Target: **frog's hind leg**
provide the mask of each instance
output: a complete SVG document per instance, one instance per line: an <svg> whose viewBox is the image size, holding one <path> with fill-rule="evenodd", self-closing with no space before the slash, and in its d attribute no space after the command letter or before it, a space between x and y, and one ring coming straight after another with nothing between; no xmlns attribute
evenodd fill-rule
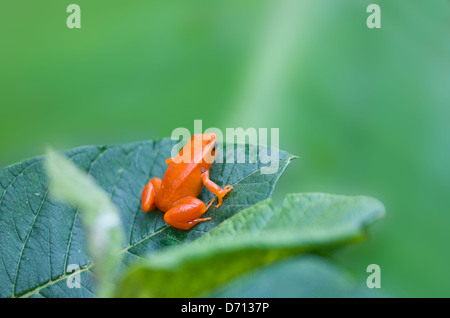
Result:
<svg viewBox="0 0 450 318"><path fill-rule="evenodd" d="M209 208L211 206L215 199L212 199L207 206L200 200L194 197L187 197L177 201L173 207L164 214L164 218L165 222L174 227L184 230L188 230L198 223L204 221L210 220L210 217L206 218L200 218Z"/></svg>
<svg viewBox="0 0 450 318"><path fill-rule="evenodd" d="M148 212L154 210L156 207L155 201L160 189L162 180L158 178L152 178L147 184L144 188L142 193L141 196L141 201L142 205L141 207L144 212Z"/></svg>

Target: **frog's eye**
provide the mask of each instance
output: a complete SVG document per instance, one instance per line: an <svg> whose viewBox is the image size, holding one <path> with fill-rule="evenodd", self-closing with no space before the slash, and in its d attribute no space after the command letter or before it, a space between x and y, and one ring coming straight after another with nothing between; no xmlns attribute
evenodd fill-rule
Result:
<svg viewBox="0 0 450 318"><path fill-rule="evenodd" d="M213 149L212 147L211 153L214 157L216 149L216 144L214 144Z"/></svg>

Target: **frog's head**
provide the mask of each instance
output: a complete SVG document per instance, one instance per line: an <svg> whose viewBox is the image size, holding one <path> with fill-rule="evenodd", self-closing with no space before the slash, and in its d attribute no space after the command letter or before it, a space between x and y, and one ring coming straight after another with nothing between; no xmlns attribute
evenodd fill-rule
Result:
<svg viewBox="0 0 450 318"><path fill-rule="evenodd" d="M196 134L191 137L192 146L191 150L193 155L192 157L195 162L202 162L205 166L205 168L209 168L214 161L216 154L215 148L216 146L216 133L206 133L204 134Z"/></svg>

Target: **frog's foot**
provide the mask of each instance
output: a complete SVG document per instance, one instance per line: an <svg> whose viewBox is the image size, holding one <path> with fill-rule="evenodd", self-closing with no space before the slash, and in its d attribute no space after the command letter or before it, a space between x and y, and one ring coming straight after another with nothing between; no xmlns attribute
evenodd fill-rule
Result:
<svg viewBox="0 0 450 318"><path fill-rule="evenodd" d="M152 178L147 184L144 188L142 193L141 196L141 201L142 205L141 207L144 212L148 212L151 211L156 208L155 200L161 186L161 179L157 178Z"/></svg>
<svg viewBox="0 0 450 318"><path fill-rule="evenodd" d="M224 198L226 194L232 190L233 190L233 187L230 185L228 185L226 186L217 193L219 194L215 194L218 196L218 203L215 207L217 208L221 206Z"/></svg>
<svg viewBox="0 0 450 318"><path fill-rule="evenodd" d="M223 189L221 188L215 183L209 179L209 170L207 170L201 176L203 184L214 194L218 197L218 204L214 207L219 208L222 204L223 199L227 193L233 189L234 188L230 185L225 186Z"/></svg>
<svg viewBox="0 0 450 318"><path fill-rule="evenodd" d="M200 218L208 209L211 206L215 199L214 198L209 202L207 206L200 200L196 198L192 197L189 197L178 200L173 207L164 214L164 221L170 225L179 229L188 230L200 222L211 220L211 217L205 218Z"/></svg>

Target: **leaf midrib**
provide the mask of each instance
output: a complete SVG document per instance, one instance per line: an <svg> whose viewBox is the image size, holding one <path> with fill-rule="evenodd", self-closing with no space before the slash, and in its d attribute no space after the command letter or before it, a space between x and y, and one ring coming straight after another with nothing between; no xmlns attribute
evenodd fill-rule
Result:
<svg viewBox="0 0 450 318"><path fill-rule="evenodd" d="M82 268L71 273L70 274L66 273L54 280L51 280L42 285L40 285L33 289L21 295L16 295L11 298L14 298L18 297L22 298L26 298L38 293L43 289L51 286L71 276L82 273L92 268L96 263L92 262ZM126 247L120 251L118 255L122 255L122 254L130 251L128 250L142 243L146 240L151 238L151 237L160 233L170 227L168 224L156 232L154 232L131 245Z"/></svg>
<svg viewBox="0 0 450 318"><path fill-rule="evenodd" d="M47 282L21 294L15 295L14 292L11 298L26 298L38 293L42 290L55 284L67 278L72 275L79 274L88 270L94 266L95 264L92 262L75 272L69 274L65 273L58 278L54 280L50 280ZM124 248L119 254L120 255L126 252L129 252L130 249L138 245L143 243L147 240L171 227L167 225L157 231L150 234L139 240L131 245ZM258 169L235 182L232 185L238 184L244 180L260 172L260 166ZM97 158L94 159L91 165L106 151L106 149L100 153ZM280 163L285 160L289 162L293 158L279 159ZM282 166L282 171L287 168L287 164ZM16 285L16 281L12 289L15 291ZM271 188L271 193L273 190ZM137 255L132 253L130 254ZM278 178L274 181L278 180ZM16 278L17 280L17 273Z"/></svg>

